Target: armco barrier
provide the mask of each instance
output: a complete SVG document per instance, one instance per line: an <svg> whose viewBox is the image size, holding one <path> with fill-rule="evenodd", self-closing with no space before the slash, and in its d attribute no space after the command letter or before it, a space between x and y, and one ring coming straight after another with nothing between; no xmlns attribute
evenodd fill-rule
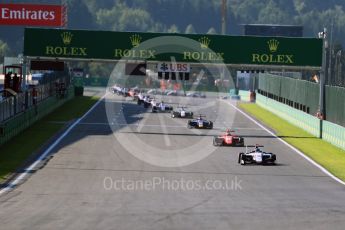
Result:
<svg viewBox="0 0 345 230"><path fill-rule="evenodd" d="M74 97L74 94L72 88L68 91L67 97L63 99L55 97L50 97L44 100L37 105L37 108L32 107L24 112L19 114L2 124L0 124L2 131L0 134L0 146L30 126L35 122L51 112L66 102Z"/></svg>
<svg viewBox="0 0 345 230"><path fill-rule="evenodd" d="M240 98L242 101L246 101L249 102L250 100L250 91L240 90L239 89L239 94Z"/></svg>
<svg viewBox="0 0 345 230"><path fill-rule="evenodd" d="M256 94L256 103L262 107L270 111L289 122L292 124L297 126L303 129L313 135L317 137L319 136L320 126L320 120L315 117L301 111L288 106L284 104L268 98L259 94Z"/></svg>
<svg viewBox="0 0 345 230"><path fill-rule="evenodd" d="M319 138L320 124L320 120L317 118L301 111L288 106L284 104L268 98L257 93L256 98L256 103L262 107L268 110L289 122L294 125L303 129L313 135ZM336 124L327 121L323 121L322 130L323 134L322 136L324 140L342 149L345 149L345 128Z"/></svg>
<svg viewBox="0 0 345 230"><path fill-rule="evenodd" d="M281 102L288 104L292 107L298 108L314 116L318 112L319 106L319 99L320 85L309 81L277 76L266 73L264 74L260 74L259 81L259 86L258 88L264 95ZM330 86L326 85L325 88L325 113L327 121L335 123L345 127L345 102L341 99L345 98L345 87Z"/></svg>
<svg viewBox="0 0 345 230"><path fill-rule="evenodd" d="M339 125L326 121L324 121L323 124L323 139L327 141L340 148L345 149L345 128Z"/></svg>

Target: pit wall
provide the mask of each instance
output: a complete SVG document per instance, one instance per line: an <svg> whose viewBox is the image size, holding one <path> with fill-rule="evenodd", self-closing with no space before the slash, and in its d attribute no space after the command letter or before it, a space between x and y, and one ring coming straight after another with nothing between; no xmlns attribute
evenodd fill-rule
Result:
<svg viewBox="0 0 345 230"><path fill-rule="evenodd" d="M32 107L5 122L0 123L0 130L1 128L0 137L0 146L30 126L34 123L62 105L74 97L73 87L68 92L67 96L63 99L55 97L50 97L44 100L37 105L37 108Z"/></svg>
<svg viewBox="0 0 345 230"><path fill-rule="evenodd" d="M293 108L289 106L266 97L257 93L256 96L256 103L260 106L266 109L287 121L292 124L302 129L315 136L315 137L319 137L320 127L320 120L317 118L302 111ZM340 148L345 150L345 128L341 126L324 120L322 125L323 139L324 140Z"/></svg>

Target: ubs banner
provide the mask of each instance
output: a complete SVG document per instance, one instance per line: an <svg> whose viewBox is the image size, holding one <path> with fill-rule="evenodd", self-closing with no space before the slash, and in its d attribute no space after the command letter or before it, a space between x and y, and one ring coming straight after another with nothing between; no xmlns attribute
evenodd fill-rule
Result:
<svg viewBox="0 0 345 230"><path fill-rule="evenodd" d="M50 26L59 27L63 26L62 13L62 5L49 5L27 4L0 4L0 25L14 25L37 26Z"/></svg>
<svg viewBox="0 0 345 230"><path fill-rule="evenodd" d="M246 36L238 36L183 34L151 33L98 31L26 28L24 38L24 55L35 57L71 58L80 59L99 59L116 60L123 59L132 60L165 61L170 62L172 57L178 62L209 63L242 64L253 65L274 65L287 66L320 67L322 63L322 40L317 38L262 37ZM169 53L161 52L162 47L166 49L167 41L172 43L183 38L189 38L193 45L181 45L170 50L177 50ZM154 40L155 45L147 46L149 40L158 38L162 40ZM163 40L165 41L165 45L159 44Z"/></svg>

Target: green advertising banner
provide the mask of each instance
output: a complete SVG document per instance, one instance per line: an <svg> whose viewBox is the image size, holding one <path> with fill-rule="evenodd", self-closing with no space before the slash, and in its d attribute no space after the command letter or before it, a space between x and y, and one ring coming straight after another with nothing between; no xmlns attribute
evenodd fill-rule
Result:
<svg viewBox="0 0 345 230"><path fill-rule="evenodd" d="M200 34L181 34L126 32L94 31L84 30L43 29L37 28L26 28L24 36L24 56L33 57L67 58L101 60L118 60L122 59L131 60L164 61L190 62L193 63L218 63L252 65L271 65L305 67L320 67L322 63L322 39L312 38L263 37L245 36L235 36Z"/></svg>

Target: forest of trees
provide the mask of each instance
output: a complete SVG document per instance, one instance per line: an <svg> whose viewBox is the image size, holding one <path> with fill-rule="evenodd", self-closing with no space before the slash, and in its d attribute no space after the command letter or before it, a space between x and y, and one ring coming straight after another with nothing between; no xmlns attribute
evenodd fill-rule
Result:
<svg viewBox="0 0 345 230"><path fill-rule="evenodd" d="M67 0L68 4L68 28L75 29L87 29L121 31L171 32L190 33L220 33L221 21L221 0ZM227 19L227 33L231 35L238 35L242 34L242 24L277 24L300 25L304 26L304 35L308 37L315 37L318 32L325 26L330 29L333 24L333 37L335 43L345 44L345 0L300 0L228 0ZM23 27L17 27L1 26L0 31L1 49L0 54L9 53L16 54L22 50L23 31ZM36 0L32 0L31 2L55 4L53 3L61 3L61 0L52 0L48 1ZM11 3L26 1L12 0ZM3 46L4 42L9 46Z"/></svg>
<svg viewBox="0 0 345 230"><path fill-rule="evenodd" d="M192 33L220 33L221 23L221 0L67 0L68 6L68 29L80 29L124 31L167 32ZM227 0L227 35L243 35L243 24L276 24L299 25L304 26L304 37L314 37L326 26L330 32L332 30L335 53L345 45L345 0L340 0ZM0 56L9 55L16 55L22 51L23 44L23 27L0 26ZM61 0L44 1L40 0L32 0L31 3L61 3ZM26 2L13 0L7 2Z"/></svg>

